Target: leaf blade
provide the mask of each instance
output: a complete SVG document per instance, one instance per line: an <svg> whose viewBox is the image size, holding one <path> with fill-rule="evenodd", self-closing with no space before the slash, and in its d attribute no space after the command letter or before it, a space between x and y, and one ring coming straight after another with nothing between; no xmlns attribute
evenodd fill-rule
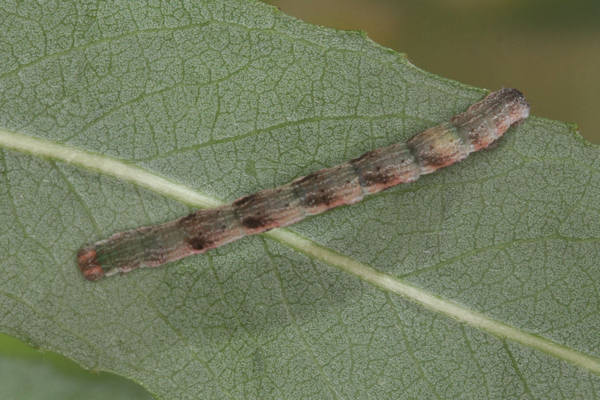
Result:
<svg viewBox="0 0 600 400"><path fill-rule="evenodd" d="M253 237L190 261L93 286L82 285L72 257L81 244L119 230L183 215L188 209L172 199L193 199L204 205L282 183L315 169L334 164L378 146L401 140L458 112L483 93L417 70L400 57L356 35L309 26L259 5L228 1L226 11L208 2L180 13L178 22L154 22L151 9L126 10L125 3L115 2L112 9L84 10L85 30L72 19L77 44L71 47L58 30L45 29L53 49L37 55L35 49L19 62L9 61L0 81L2 90L1 136L7 149L6 132L16 132L19 139L36 140L35 153L68 149L64 161L77 154L84 158L75 167L3 150L2 224L10 229L4 235L2 323L41 346L63 353L90 367L108 370L136 379L161 397L321 397L327 398L408 395L453 397L467 389L473 396L508 397L528 393L543 397L550 390L572 388L567 375L591 394L598 381L595 375L501 340L389 296L344 273L329 269L322 260L337 253L347 255L342 267L359 261L359 270L378 277L405 276L412 287L451 299L468 309L567 347L597 363L598 349L590 330L597 322L598 296L594 292L593 254L597 249L595 211L586 206L599 196L593 185L583 192L573 183L581 176L594 183L597 151L577 143L561 125L535 118L501 143L499 148L423 181L304 222L280 236L289 244L316 242L328 252L308 257L282 243ZM548 235L557 231L567 238L585 241L569 277L558 275L555 264L536 261L536 256L577 253L578 245ZM483 261L459 256L484 254L486 244L510 243L515 263L486 252ZM507 266L526 265L525 271L549 272L550 284L520 276ZM545 388L538 364L549 376L556 367L566 376ZM510 242L512 233L539 240L541 248ZM535 282L528 296L527 285L512 285L514 277ZM563 168L567 172L555 188L547 183ZM545 301L544 319L538 318L536 296ZM512 194L514 186L527 188L525 201ZM571 318L574 305L584 305L582 318ZM121 180L139 183L143 175L147 191ZM504 376L518 383L505 389ZM6 31L19 34L21 27L12 25ZM113 177L96 175L104 167ZM537 192L539 183L552 190ZM463 380L468 389L451 384Z"/></svg>

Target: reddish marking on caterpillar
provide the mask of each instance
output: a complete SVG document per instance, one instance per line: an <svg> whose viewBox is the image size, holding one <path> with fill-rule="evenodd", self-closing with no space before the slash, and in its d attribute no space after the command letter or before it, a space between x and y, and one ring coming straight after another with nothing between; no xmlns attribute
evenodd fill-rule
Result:
<svg viewBox="0 0 600 400"><path fill-rule="evenodd" d="M80 270L83 274L86 279L93 281L100 279L104 276L104 272L102 267L98 263L96 259L96 250L88 248L84 248L79 251L77 256L78 260L78 265Z"/></svg>
<svg viewBox="0 0 600 400"><path fill-rule="evenodd" d="M251 230L262 231L266 231L268 226L272 224L272 223L268 217L259 215L252 215L247 217L246 217L241 220L242 224L247 228Z"/></svg>
<svg viewBox="0 0 600 400"><path fill-rule="evenodd" d="M108 238L81 249L77 256L78 266L86 279L95 280L120 272L124 273L140 267L156 267L195 254L199 254L246 236L293 224L310 215L318 214L338 206L356 203L366 195L378 192L399 184L415 181L419 177L460 161L473 152L485 148L500 138L508 128L528 117L530 108L522 93L515 89L502 89L488 95L448 121L419 133L406 141L377 149L337 166L320 170L276 188L263 190L240 198L230 204L212 209L202 210L170 222L117 233Z"/></svg>

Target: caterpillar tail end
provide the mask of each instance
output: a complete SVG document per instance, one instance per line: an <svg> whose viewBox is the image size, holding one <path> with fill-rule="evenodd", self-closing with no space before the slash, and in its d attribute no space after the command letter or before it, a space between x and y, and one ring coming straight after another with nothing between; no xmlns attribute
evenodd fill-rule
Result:
<svg viewBox="0 0 600 400"><path fill-rule="evenodd" d="M77 255L77 260L78 266L83 275L87 280L92 281L96 281L104 277L105 275L104 269L102 267L98 262L97 257L96 250L88 247L80 249Z"/></svg>

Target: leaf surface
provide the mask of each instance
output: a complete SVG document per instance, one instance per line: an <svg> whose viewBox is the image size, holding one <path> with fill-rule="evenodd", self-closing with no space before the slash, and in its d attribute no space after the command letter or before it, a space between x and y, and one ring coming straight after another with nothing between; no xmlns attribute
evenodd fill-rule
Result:
<svg viewBox="0 0 600 400"><path fill-rule="evenodd" d="M378 46L360 33L336 31L303 23L259 2L207 1L160 4L120 1L96 4L3 4L0 9L0 199L0 330L37 346L63 354L90 369L111 371L139 382L158 398L590 398L600 391L598 332L600 326L599 217L600 184L598 148L583 142L569 125L533 117L508 133L495 150L472 155L466 161L422 179L266 235L247 238L201 256L188 258L161 269L139 271L94 283L83 281L74 261L79 246L122 230L173 219L199 207L213 206L349 159L373 148L403 140L458 113L485 93L423 72L396 53Z"/></svg>

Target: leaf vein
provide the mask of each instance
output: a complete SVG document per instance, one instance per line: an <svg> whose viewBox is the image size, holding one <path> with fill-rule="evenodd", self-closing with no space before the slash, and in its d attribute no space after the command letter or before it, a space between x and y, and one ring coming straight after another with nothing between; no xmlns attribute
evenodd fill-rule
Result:
<svg viewBox="0 0 600 400"><path fill-rule="evenodd" d="M287 229L275 229L263 235L279 242L306 255L351 274L385 291L394 293L419 304L428 309L494 335L538 350L588 370L600 376L600 359L563 345L546 338L507 324L448 299L443 298L411 284L399 278L380 272L374 268L319 244ZM37 156L58 160L122 179L168 197L196 207L214 207L224 203L214 198L203 194L181 184L175 183L141 168L112 158L22 134L0 129L0 146ZM581 239L569 239L576 242ZM564 240L569 238L559 237Z"/></svg>

